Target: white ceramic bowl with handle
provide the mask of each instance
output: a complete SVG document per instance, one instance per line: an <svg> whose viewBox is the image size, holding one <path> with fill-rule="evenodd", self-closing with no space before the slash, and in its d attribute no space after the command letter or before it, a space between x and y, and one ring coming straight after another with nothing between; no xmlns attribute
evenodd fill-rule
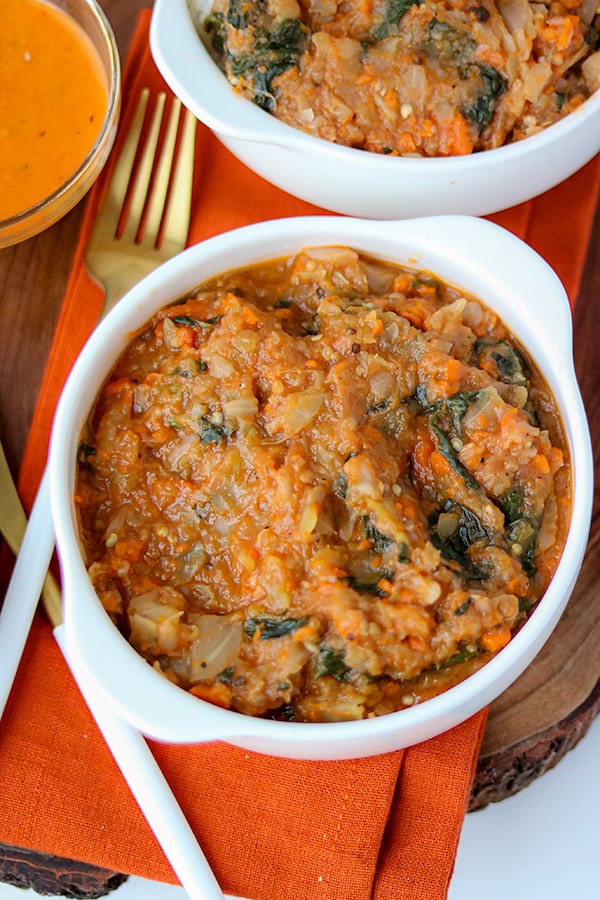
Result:
<svg viewBox="0 0 600 900"><path fill-rule="evenodd" d="M392 222L321 216L270 221L229 232L192 247L159 268L136 286L98 327L85 346L67 382L58 407L51 444L50 471L53 516L63 580L67 647L73 667L95 687L96 697L148 736L176 743L222 740L250 750L294 758L341 759L382 753L423 741L461 722L492 701L522 673L550 635L568 601L582 562L591 518L593 468L588 425L574 372L571 339L571 315L566 294L556 275L533 250L506 231L484 220L457 216ZM81 554L73 499L80 432L104 381L133 334L160 309L216 274L257 262L292 255L306 246L347 245L374 257L432 272L494 308L531 355L550 385L562 417L572 465L574 486L571 524L562 556L548 589L526 623L506 647L477 672L439 696L404 710L368 720L317 724L281 722L251 717L216 707L185 692L155 671L128 643L109 619L88 578Z"/></svg>
<svg viewBox="0 0 600 900"><path fill-rule="evenodd" d="M387 219L445 214L485 215L517 204L545 191L569 177L600 151L600 90L593 95L574 112L540 133L515 143L471 155L442 158L413 158L393 157L334 144L301 131L283 123L234 91L198 36L186 0L155 0L150 35L151 50L158 68L173 91L237 158L263 178L289 193L325 209L353 216ZM212 0L205 0L205 12L209 11Z"/></svg>

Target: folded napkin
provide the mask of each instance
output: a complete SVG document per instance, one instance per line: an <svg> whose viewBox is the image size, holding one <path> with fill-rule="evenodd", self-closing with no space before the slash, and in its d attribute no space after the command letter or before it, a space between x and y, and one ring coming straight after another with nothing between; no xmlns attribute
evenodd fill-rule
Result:
<svg viewBox="0 0 600 900"><path fill-rule="evenodd" d="M340 762L301 762L270 758L218 743L181 747L153 744L152 749L192 825L224 891L256 900L396 900L439 900L446 897L486 719L485 710L457 728L419 746L375 758ZM176 879L122 779L54 643L48 622L38 613L0 730L0 841L162 881ZM278 190L256 176L232 157L204 127L199 127L191 244L227 229L263 219L323 212ZM20 488L26 507L31 505L44 466L51 421L59 391L80 348L97 321L102 295L83 269L83 251L110 168L91 193L59 323L38 402L21 473ZM492 217L530 243L554 266L574 301L577 292L600 183L600 158L561 186L536 200ZM150 56L147 37L150 12L142 13L123 76L125 105L120 136L125 133L141 87L164 88Z"/></svg>

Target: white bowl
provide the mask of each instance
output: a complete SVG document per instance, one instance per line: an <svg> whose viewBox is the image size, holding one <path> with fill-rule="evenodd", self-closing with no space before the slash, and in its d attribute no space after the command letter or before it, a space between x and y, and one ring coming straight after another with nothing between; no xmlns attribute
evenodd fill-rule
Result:
<svg viewBox="0 0 600 900"><path fill-rule="evenodd" d="M149 41L154 59L166 82L192 112L215 133L219 140L243 163L277 187L325 209L354 216L385 219L448 214L485 215L517 204L548 190L574 173L600 150L600 90L571 114L536 135L503 147L461 157L419 159L395 157L340 146L312 136L283 123L236 93L209 55L195 29L186 0L155 0ZM211 0L205 0L207 13Z"/></svg>
<svg viewBox="0 0 600 900"><path fill-rule="evenodd" d="M420 742L458 724L492 701L526 668L551 633L568 600L583 559L591 515L593 467L588 426L574 372L571 344L571 316L565 292L552 270L529 247L504 230L484 220L465 217L444 217L395 222L379 222L321 215L266 222L233 231L194 246L160 267L134 288L99 326L81 353L60 399L53 432L50 462L52 508L63 578L67 646L74 669L94 687L96 696L148 736L173 742L197 742L223 740L247 749L294 758L342 759L381 753ZM152 669L115 628L92 587L81 557L73 499L80 432L102 385L133 332L144 325L159 308L176 300L210 276L255 262L294 254L304 246L346 244L369 255L430 271L480 299L496 310L536 361L555 396L564 424L573 468L574 486L572 521L561 560L552 581L532 615L508 645L479 671L445 693L408 709L368 720L320 724L269 721L218 708L185 692Z"/></svg>

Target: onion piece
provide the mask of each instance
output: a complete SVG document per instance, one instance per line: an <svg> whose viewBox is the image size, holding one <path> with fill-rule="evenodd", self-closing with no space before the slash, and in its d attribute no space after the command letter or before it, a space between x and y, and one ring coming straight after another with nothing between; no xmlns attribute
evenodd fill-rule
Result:
<svg viewBox="0 0 600 900"><path fill-rule="evenodd" d="M206 614L200 618L197 625L198 631L198 636L191 646L190 653L190 681L194 683L211 681L227 668L235 663L238 658L242 637L242 625L240 621L234 621L222 616Z"/></svg>

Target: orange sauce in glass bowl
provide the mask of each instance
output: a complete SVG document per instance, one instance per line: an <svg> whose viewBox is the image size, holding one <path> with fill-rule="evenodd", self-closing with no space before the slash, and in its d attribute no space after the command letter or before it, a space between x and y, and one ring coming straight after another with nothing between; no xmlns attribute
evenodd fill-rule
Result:
<svg viewBox="0 0 600 900"><path fill-rule="evenodd" d="M80 26L68 13L43 0L2 0L2 19L0 40L0 220L19 214L44 199L63 185L84 161L100 133L108 105L108 87L100 59L91 41Z"/></svg>

